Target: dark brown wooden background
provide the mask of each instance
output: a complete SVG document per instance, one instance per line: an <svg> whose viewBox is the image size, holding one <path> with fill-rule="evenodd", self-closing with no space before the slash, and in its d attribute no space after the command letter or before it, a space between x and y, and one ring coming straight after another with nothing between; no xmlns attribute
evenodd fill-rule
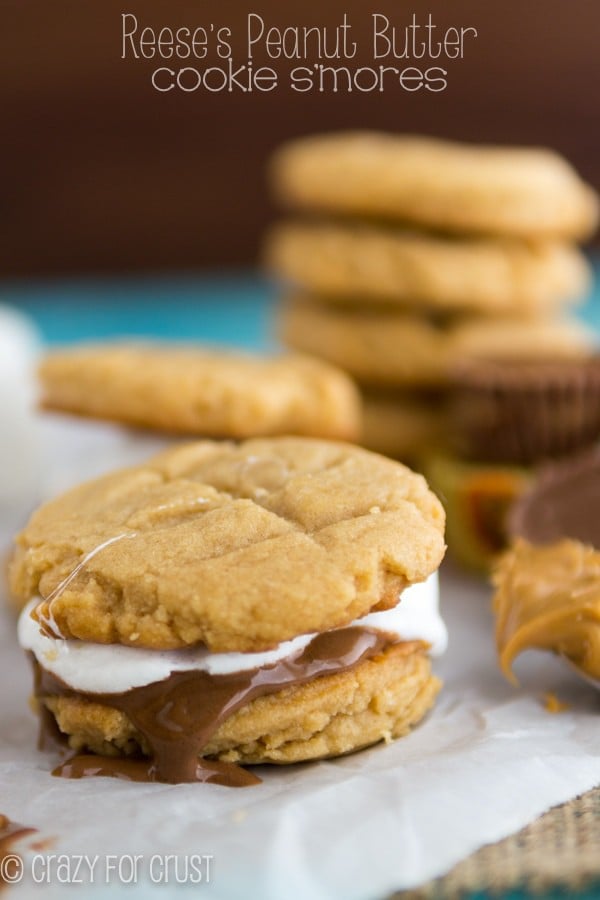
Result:
<svg viewBox="0 0 600 900"><path fill-rule="evenodd" d="M284 138L325 128L368 127L418 131L466 139L549 144L564 152L596 186L600 186L600 2L596 0L422 0L366 3L359 0L190 2L186 0L0 0L0 110L1 116L0 275L175 269L244 265L255 261L261 230L273 212L269 205L262 171L267 153ZM153 26L222 23L243 34L248 11L258 12L274 24L336 24L346 10L359 38L372 12L384 12L401 24L415 11L422 17L430 11L439 25L473 25L480 34L469 46L464 60L448 62L449 86L443 94L407 93L393 89L380 94L296 94L284 87L270 94L157 94L150 86L149 75L157 63L121 60L121 12L135 12L141 23Z"/></svg>

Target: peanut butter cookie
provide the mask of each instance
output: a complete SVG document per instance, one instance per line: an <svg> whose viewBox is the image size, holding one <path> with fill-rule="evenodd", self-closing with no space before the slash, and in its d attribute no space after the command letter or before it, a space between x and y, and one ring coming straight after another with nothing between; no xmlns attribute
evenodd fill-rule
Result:
<svg viewBox="0 0 600 900"><path fill-rule="evenodd" d="M462 311L493 315L500 314L525 315L551 313L581 298L592 283L590 269L581 251L567 244L552 242L527 243L509 239L451 238L361 224L317 223L288 223L273 227L265 248L266 266L280 279L333 304L357 304L437 311Z"/></svg>
<svg viewBox="0 0 600 900"><path fill-rule="evenodd" d="M347 371L363 384L381 386L442 387L448 385L451 370L465 358L502 359L544 359L579 358L592 351L592 336L578 323L561 319L540 320L532 319L469 317L439 322L409 313L336 308L295 298L280 313L280 330L282 338L287 345L323 358Z"/></svg>
<svg viewBox="0 0 600 900"><path fill-rule="evenodd" d="M341 674L325 675L302 685L257 698L236 712L220 726L203 749L204 756L235 763L289 763L344 754L380 741L403 736L421 719L433 704L440 687L440 681L431 674L431 665L425 649L416 642L403 642ZM124 712L88 699L47 695L40 701L53 714L62 733L67 735L71 749L111 756L123 754L129 756L151 752L142 735Z"/></svg>
<svg viewBox="0 0 600 900"><path fill-rule="evenodd" d="M372 610L395 606L400 590L437 570L444 551L442 506L421 477L401 465L353 446L305 438L252 440L241 444L202 442L170 449L147 463L91 481L42 506L19 536L9 571L12 593L24 603L35 597L48 598L46 613L63 637L160 649L176 648L203 642L212 651L261 651L296 636L342 626Z"/></svg>
<svg viewBox="0 0 600 900"><path fill-rule="evenodd" d="M369 391L363 394L364 412L364 423L362 445L374 451L398 459L409 461L436 448L447 439L447 426L443 404L440 397L414 394L409 392Z"/></svg>
<svg viewBox="0 0 600 900"><path fill-rule="evenodd" d="M358 436L360 425L360 406L356 389L345 374L320 361L298 356L253 356L239 352L213 350L190 346L107 344L54 352L48 355L40 367L43 406L48 409L120 422L128 425L187 435L240 438L277 434L292 434L352 440Z"/></svg>
<svg viewBox="0 0 600 900"><path fill-rule="evenodd" d="M548 149L461 144L426 137L365 132L351 132L312 136L296 140L280 148L273 158L271 173L275 193L290 207L317 212L382 219L459 233L488 234L525 238L580 239L588 237L597 226L598 204L596 194L561 156Z"/></svg>

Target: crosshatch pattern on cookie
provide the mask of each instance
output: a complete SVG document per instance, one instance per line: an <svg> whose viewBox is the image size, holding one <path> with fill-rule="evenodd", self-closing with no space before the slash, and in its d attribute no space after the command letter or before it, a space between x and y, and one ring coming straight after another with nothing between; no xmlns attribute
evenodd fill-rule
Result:
<svg viewBox="0 0 600 900"><path fill-rule="evenodd" d="M424 579L438 567L444 552L444 512L423 478L399 464L352 446L299 438L252 440L239 445L206 441L169 450L144 465L117 472L81 486L40 508L20 535L10 568L11 591L24 603L36 595L47 598L88 553L113 537L134 532L134 539L114 541L92 557L52 602L52 618L63 637L168 649L203 642L213 651L259 651L300 634L340 627L372 610L395 606L401 589Z"/></svg>

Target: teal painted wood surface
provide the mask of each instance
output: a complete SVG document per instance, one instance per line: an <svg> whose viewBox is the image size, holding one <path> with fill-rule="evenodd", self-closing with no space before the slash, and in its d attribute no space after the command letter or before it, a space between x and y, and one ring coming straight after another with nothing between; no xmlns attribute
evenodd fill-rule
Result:
<svg viewBox="0 0 600 900"><path fill-rule="evenodd" d="M253 273L215 274L203 276L169 276L123 279L70 280L0 283L0 300L17 305L33 317L45 339L51 344L134 336L182 340L198 340L253 349L268 349L276 346L272 316L276 303L276 292L270 284ZM576 310L576 314L600 331L600 258L596 266L596 286L586 304Z"/></svg>
<svg viewBox="0 0 600 900"><path fill-rule="evenodd" d="M271 316L275 293L267 283L256 276L242 274L234 275L195 277L184 276L125 279L70 280L47 282L0 283L0 301L14 304L32 316L46 341L52 344L130 336L183 340L199 340L219 344L230 344L248 349L266 349L274 345Z"/></svg>

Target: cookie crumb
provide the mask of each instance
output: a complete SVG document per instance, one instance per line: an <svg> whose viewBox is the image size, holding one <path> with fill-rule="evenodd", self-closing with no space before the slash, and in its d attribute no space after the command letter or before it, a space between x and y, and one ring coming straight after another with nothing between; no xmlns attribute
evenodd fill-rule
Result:
<svg viewBox="0 0 600 900"><path fill-rule="evenodd" d="M241 824L246 819L248 815L248 811L245 809L239 809L234 812L231 817L231 821L235 824Z"/></svg>

